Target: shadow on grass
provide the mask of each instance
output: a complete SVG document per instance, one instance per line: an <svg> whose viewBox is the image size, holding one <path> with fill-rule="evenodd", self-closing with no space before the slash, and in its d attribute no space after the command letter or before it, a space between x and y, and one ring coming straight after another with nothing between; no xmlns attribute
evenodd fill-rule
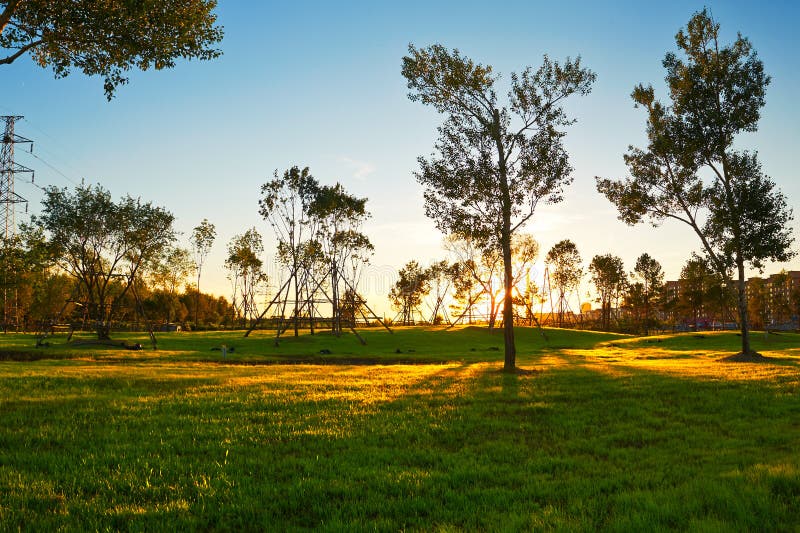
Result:
<svg viewBox="0 0 800 533"><path fill-rule="evenodd" d="M496 364L463 364L444 367L329 368L291 367L269 369L269 382L255 369L228 368L226 377L247 371L241 380L210 378L206 380L157 379L7 378L0 380L4 395L51 399L39 404L21 400L0 405L0 435L0 500L4 524L35 529L295 529L508 529L631 530L654 529L790 530L800 522L797 443L800 439L800 412L796 384L769 388L760 382L716 381L678 377L631 366L594 365L575 355L532 357L536 374L504 375ZM369 396L388 392L385 402Z"/></svg>

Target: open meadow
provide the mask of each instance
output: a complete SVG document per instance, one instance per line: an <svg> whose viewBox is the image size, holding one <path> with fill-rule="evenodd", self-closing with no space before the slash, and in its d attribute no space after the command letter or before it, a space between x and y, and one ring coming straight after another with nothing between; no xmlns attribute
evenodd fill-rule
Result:
<svg viewBox="0 0 800 533"><path fill-rule="evenodd" d="M738 339L733 332L642 337L548 329L546 341L536 329L518 329L518 375L502 374L502 332L467 326L450 332L437 327L358 331L368 343L362 347L351 333L339 339L323 333L284 339L276 348L269 332L258 332L245 340L240 332L158 334L159 350L151 350L146 335L118 334L119 339L145 346L141 351L66 342L63 335L52 337L50 346L36 349L34 336L8 334L0 337L0 530L303 530L649 530L660 529L793 531L800 527L800 334L754 334L754 347L771 359L765 363L723 363L718 360L736 350ZM235 350L222 358L221 345Z"/></svg>

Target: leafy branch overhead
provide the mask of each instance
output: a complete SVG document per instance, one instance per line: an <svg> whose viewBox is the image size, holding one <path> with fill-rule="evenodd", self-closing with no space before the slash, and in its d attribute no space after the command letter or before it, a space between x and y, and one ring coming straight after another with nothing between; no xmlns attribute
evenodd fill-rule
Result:
<svg viewBox="0 0 800 533"><path fill-rule="evenodd" d="M34 62L44 68L51 67L57 78L66 77L74 68L89 76L98 75L103 77L106 97L111 100L117 87L128 82L127 72L134 69L147 70L151 68L158 70L174 67L178 59L193 59L208 60L218 57L222 52L215 46L221 42L223 35L222 28L216 25L215 0L180 0L138 1L116 0L103 1L91 0L10 0L0 3L0 65L9 64L28 53Z"/></svg>

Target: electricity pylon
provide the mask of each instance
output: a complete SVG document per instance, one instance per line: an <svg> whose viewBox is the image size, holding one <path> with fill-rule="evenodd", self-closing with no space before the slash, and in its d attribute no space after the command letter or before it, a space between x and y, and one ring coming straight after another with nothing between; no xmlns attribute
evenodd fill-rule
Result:
<svg viewBox="0 0 800 533"><path fill-rule="evenodd" d="M27 200L15 192L15 175L21 173L30 173L33 181L33 170L14 162L14 148L16 144L29 144L32 152L33 142L14 133L15 121L24 118L20 116L0 116L0 120L4 123L4 130L0 152L0 221L2 225L3 247L13 245L13 240L16 235L16 204L27 203ZM10 253L3 253L3 260L0 266L0 273L3 296L3 331L7 331L9 326L18 327L16 304L17 299L16 288L13 282L16 273L10 270L15 267L10 264Z"/></svg>
<svg viewBox="0 0 800 533"><path fill-rule="evenodd" d="M15 204L27 203L27 200L15 192L15 175L19 173L29 173L33 174L33 170L14 162L14 148L16 144L29 144L32 150L33 141L15 134L14 129L15 121L24 118L21 116L0 116L0 120L4 123L4 132L2 140L2 148L0 152L0 221L3 225L3 235L6 240L13 238L16 234Z"/></svg>

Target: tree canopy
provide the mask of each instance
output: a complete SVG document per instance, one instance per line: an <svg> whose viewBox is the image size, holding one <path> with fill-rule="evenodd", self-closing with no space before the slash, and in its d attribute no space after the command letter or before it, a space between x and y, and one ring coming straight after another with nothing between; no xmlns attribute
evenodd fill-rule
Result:
<svg viewBox="0 0 800 533"><path fill-rule="evenodd" d="M217 26L215 13L216 0L167 0L151 1L107 0L0 0L0 65L11 63L28 53L35 63L44 68L50 67L57 78L66 77L74 68L90 76L98 75L103 77L106 97L111 100L118 86L128 82L126 73L134 68L142 70L172 68L179 58L209 60L217 57L222 53L215 46L221 41L223 34L221 27Z"/></svg>

